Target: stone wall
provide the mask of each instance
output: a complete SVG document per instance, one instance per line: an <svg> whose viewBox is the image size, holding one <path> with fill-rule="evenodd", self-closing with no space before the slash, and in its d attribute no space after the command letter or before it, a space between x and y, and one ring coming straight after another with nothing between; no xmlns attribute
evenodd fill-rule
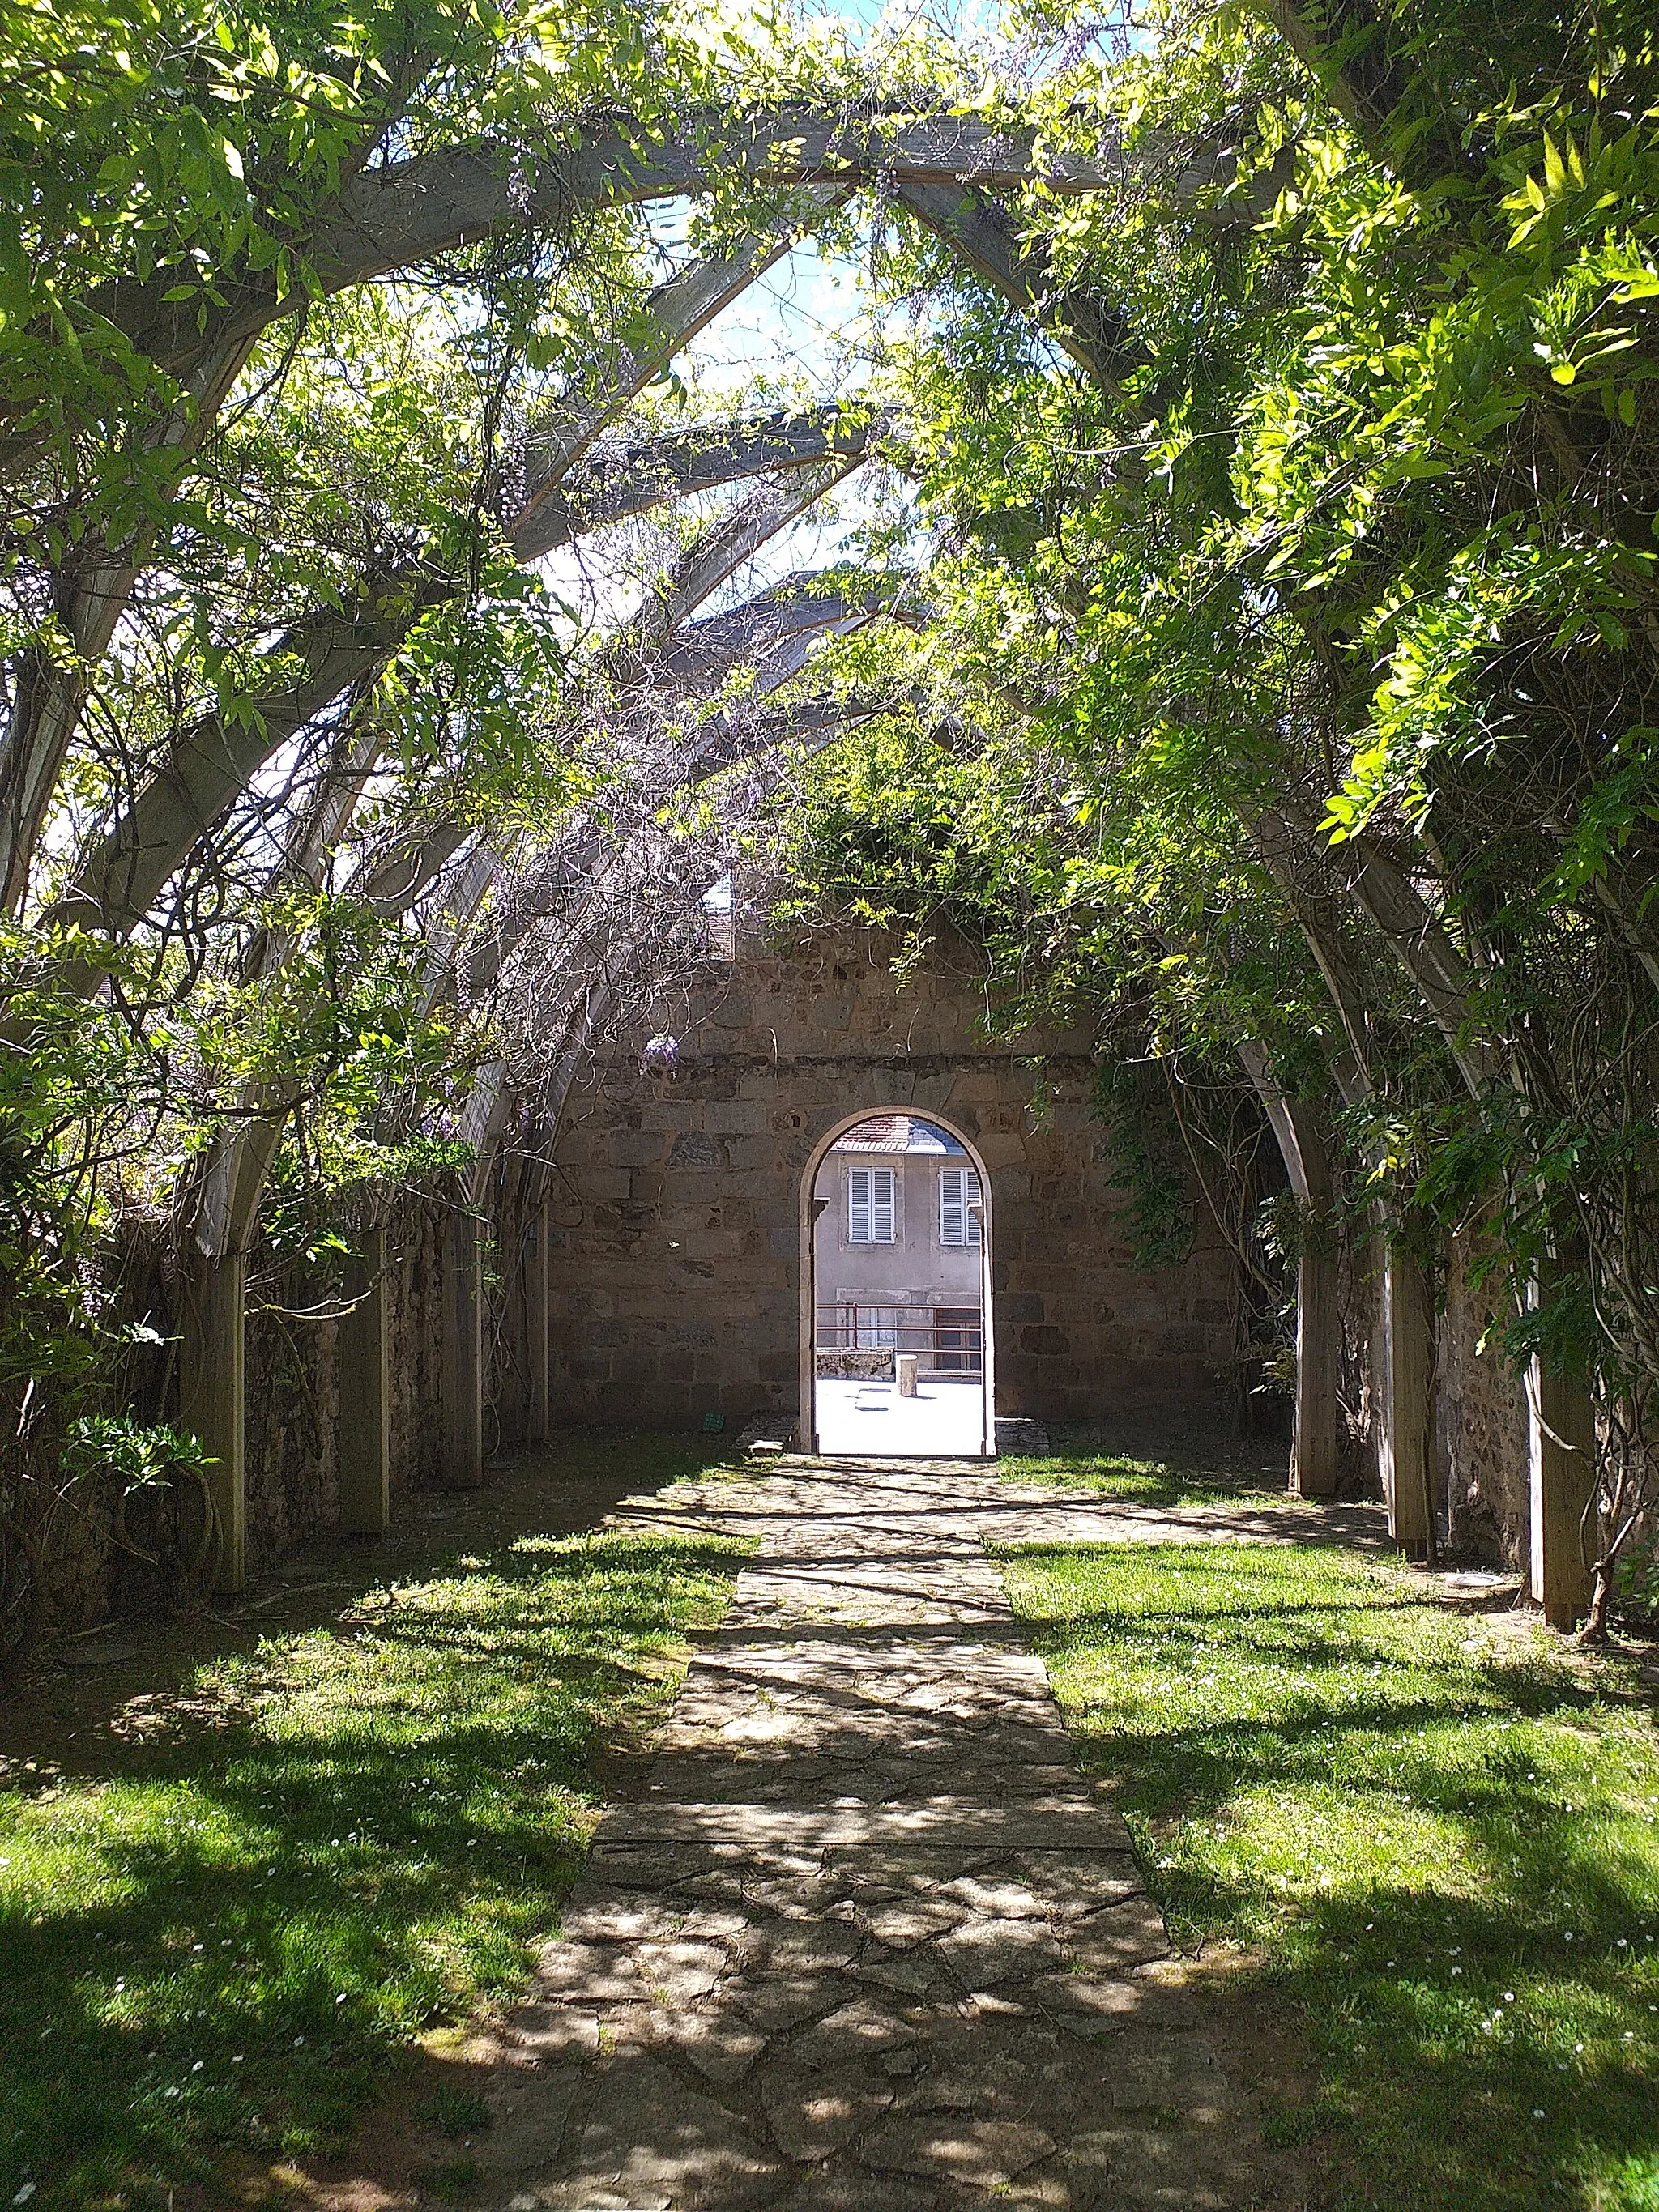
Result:
<svg viewBox="0 0 1659 2212"><path fill-rule="evenodd" d="M393 1497L409 1490L439 1486L441 1458L440 1388L442 1360L441 1275L442 1238L449 1209L445 1198L431 1194L410 1194L393 1212L387 1225L390 1358L390 1490Z"/></svg>
<svg viewBox="0 0 1659 2212"><path fill-rule="evenodd" d="M286 1273L264 1279L251 1267L245 1346L247 1407L245 1451L249 1565L257 1572L283 1554L314 1540L338 1520L337 1324L332 1321L301 1318L313 1303L327 1304L327 1286Z"/></svg>
<svg viewBox="0 0 1659 2212"><path fill-rule="evenodd" d="M336 1528L339 1520L338 1437L340 1392L336 1279L326 1270L295 1269L258 1247L250 1256L245 1345L247 1413L245 1437L248 1565L255 1573ZM178 1516L170 1489L129 1503L127 1535L163 1563L154 1571L116 1540L114 1482L94 1471L74 1481L59 1480L51 1511L33 1525L46 1559L50 1629L64 1632L165 1604L176 1584ZM438 1485L440 1473L441 1248L450 1200L446 1194L411 1192L400 1196L387 1223L391 1352L391 1490L394 1496ZM140 1419L177 1419L176 1341L181 1291L170 1246L157 1223L128 1223L114 1255L117 1323L156 1333L131 1350L119 1378L119 1403Z"/></svg>
<svg viewBox="0 0 1659 2212"><path fill-rule="evenodd" d="M1494 1565L1525 1568L1529 1547L1528 1425L1524 1382L1493 1350L1479 1348L1493 1316L1491 1298L1472 1279L1483 1249L1477 1226L1453 1239L1440 1279L1434 1328L1434 1487L1443 1524L1456 1553L1474 1553ZM1367 1227L1344 1248L1340 1283L1344 1342L1340 1382L1344 1431L1344 1489L1378 1498L1382 1494L1378 1469L1378 1380L1373 1370L1380 1294L1381 1249L1376 1231Z"/></svg>
<svg viewBox="0 0 1659 2212"><path fill-rule="evenodd" d="M1453 1540L1500 1563L1524 1567L1530 1542L1528 1418L1524 1382L1493 1350L1480 1351L1480 1338L1493 1319L1492 1300L1485 1289L1470 1279L1482 1252L1478 1230L1471 1229L1454 1239L1448 1262L1443 1308L1437 1332L1436 1440Z"/></svg>
<svg viewBox="0 0 1659 2212"><path fill-rule="evenodd" d="M1181 1267L1140 1269L1116 1217L1123 1203L1107 1146L1089 1110L1091 1063L1085 1037L1030 1037L994 1047L976 1033L984 984L966 947L936 949L919 972L896 978L884 939L852 934L781 955L744 955L599 1056L573 1094L553 1155L550 1322L554 1413L562 1420L688 1425L793 1409L798 1393L799 1186L814 1146L838 1120L858 1110L907 1109L940 1115L976 1146L992 1178L997 1401L1001 1413L1077 1419L1209 1397L1234 1353L1232 1259L1200 1212L1196 1249ZM678 1073L641 1073L644 1038L665 1030L680 1042Z"/></svg>
<svg viewBox="0 0 1659 2212"><path fill-rule="evenodd" d="M49 1460L29 1468L30 1480L19 1500L27 1526L40 1550L45 1571L46 1629L75 1629L115 1614L142 1611L155 1601L159 1577L118 1540L118 1518L125 1520L129 1545L161 1554L172 1547L177 1517L170 1492L130 1501L118 1516L116 1486L91 1466ZM165 1223L153 1215L122 1220L107 1260L106 1325L111 1334L131 1337L112 1376L110 1407L146 1422L161 1417L172 1371L171 1349L165 1338L173 1300Z"/></svg>
<svg viewBox="0 0 1659 2212"><path fill-rule="evenodd" d="M339 1519L338 1425L339 1407L338 1326L331 1313L338 1285L326 1272L264 1273L257 1250L251 1263L246 1343L247 1421L245 1448L249 1565L256 1571L330 1531ZM404 1194L387 1218L390 1357L390 1488L393 1495L438 1485L440 1467L441 1276L441 1232L449 1206L445 1196L416 1191Z"/></svg>

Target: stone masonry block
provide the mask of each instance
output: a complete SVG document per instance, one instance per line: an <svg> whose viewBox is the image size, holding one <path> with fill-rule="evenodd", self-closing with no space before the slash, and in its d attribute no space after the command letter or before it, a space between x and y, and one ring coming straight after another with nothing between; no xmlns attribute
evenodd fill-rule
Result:
<svg viewBox="0 0 1659 2212"><path fill-rule="evenodd" d="M919 1077L915 1085L912 1096L915 1107L924 1112L930 1109L941 1114L947 1113L955 1083L953 1073L948 1072Z"/></svg>
<svg viewBox="0 0 1659 2212"><path fill-rule="evenodd" d="M681 1249L678 1256L683 1263L703 1261L720 1261L736 1257L740 1250L740 1237L738 1233L722 1229L688 1230L679 1241Z"/></svg>
<svg viewBox="0 0 1659 2212"><path fill-rule="evenodd" d="M674 1139L668 1158L668 1164L671 1169L700 1171L718 1170L726 1165L726 1150L716 1137L699 1129L682 1129ZM710 1114L720 1109L710 1108Z"/></svg>
<svg viewBox="0 0 1659 2212"><path fill-rule="evenodd" d="M708 1192L720 1202L740 1200L756 1212L769 1219L787 1212L791 1220L794 1218L795 1174L792 1171L783 1178L787 1190L780 1193L778 1174L772 1170L755 1169L738 1170L728 1166ZM750 1139L727 1139L728 1145L750 1143Z"/></svg>
<svg viewBox="0 0 1659 2212"><path fill-rule="evenodd" d="M1039 1357L1065 1355L1071 1351L1070 1339L1060 1329L1050 1324L1026 1326L1020 1333L1020 1344L1028 1354Z"/></svg>
<svg viewBox="0 0 1659 2212"><path fill-rule="evenodd" d="M704 1109L702 1102L691 1097L678 1096L647 1102L641 1109L639 1124L642 1129L675 1134L689 1127L695 1127L702 1124Z"/></svg>
<svg viewBox="0 0 1659 2212"><path fill-rule="evenodd" d="M630 1178L627 1169L590 1167L580 1171L573 1179L577 1196L588 1205L617 1201L627 1198L629 1190Z"/></svg>
<svg viewBox="0 0 1659 2212"><path fill-rule="evenodd" d="M666 1156L668 1146L665 1134L659 1131L617 1129L610 1137L608 1149L612 1165L618 1167L646 1167L660 1164Z"/></svg>
<svg viewBox="0 0 1659 2212"><path fill-rule="evenodd" d="M733 1099L710 1103L705 1112L705 1127L714 1135L763 1135L769 1132L770 1115L768 1106L756 1100Z"/></svg>
<svg viewBox="0 0 1659 2212"><path fill-rule="evenodd" d="M972 1067L954 1076L951 1088L951 1101L958 1109L967 1105L988 1105L1001 1101L1006 1091L1008 1079L1006 1069Z"/></svg>
<svg viewBox="0 0 1659 2212"><path fill-rule="evenodd" d="M726 1139L729 1165L734 1171L756 1170L772 1170L775 1159L775 1145L769 1135L732 1136Z"/></svg>
<svg viewBox="0 0 1659 2212"><path fill-rule="evenodd" d="M994 1174L1000 1168L1019 1166L1024 1163L1024 1142L1018 1134L981 1131L975 1141L988 1170Z"/></svg>
<svg viewBox="0 0 1659 2212"><path fill-rule="evenodd" d="M1160 1353L1165 1355L1200 1354L1206 1349L1206 1332L1200 1327L1188 1322L1166 1327L1160 1332L1158 1341Z"/></svg>

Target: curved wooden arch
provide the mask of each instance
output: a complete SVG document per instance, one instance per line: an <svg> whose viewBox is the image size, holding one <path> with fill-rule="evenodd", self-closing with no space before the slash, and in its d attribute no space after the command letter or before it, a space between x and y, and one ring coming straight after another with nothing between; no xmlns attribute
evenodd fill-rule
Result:
<svg viewBox="0 0 1659 2212"><path fill-rule="evenodd" d="M860 1123L881 1115L902 1113L940 1128L959 1143L979 1178L981 1198L982 1402L981 1458L995 1458L994 1399L994 1339L992 1297L993 1198L990 1171L974 1139L944 1113L905 1103L866 1103L838 1119L817 1140L801 1174L798 1196L799 1322L799 1442L801 1449L816 1453L817 1446L816 1409L816 1183L823 1165L836 1141Z"/></svg>

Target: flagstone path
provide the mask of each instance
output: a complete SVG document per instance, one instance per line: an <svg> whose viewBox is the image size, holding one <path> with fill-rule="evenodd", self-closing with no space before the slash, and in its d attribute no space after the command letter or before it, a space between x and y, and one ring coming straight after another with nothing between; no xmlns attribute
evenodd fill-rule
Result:
<svg viewBox="0 0 1659 2212"><path fill-rule="evenodd" d="M1254 2118L1206 2045L1118 1818L1079 1777L1040 1661L1026 1650L985 1541L1200 1534L1193 1516L1125 1516L954 1463L793 1463L761 1480L689 1486L625 1507L611 1525L695 1527L761 1538L721 1630L702 1639L641 1799L610 1813L531 1995L495 2039L483 2199L499 2212L947 2212L1018 2204L1104 2212L1248 2204Z"/></svg>

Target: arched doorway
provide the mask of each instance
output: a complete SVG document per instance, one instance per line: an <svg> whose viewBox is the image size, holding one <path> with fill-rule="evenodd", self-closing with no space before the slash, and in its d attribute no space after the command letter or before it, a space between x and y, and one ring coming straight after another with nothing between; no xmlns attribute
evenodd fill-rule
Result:
<svg viewBox="0 0 1659 2212"><path fill-rule="evenodd" d="M866 1108L842 1118L818 1140L802 1175L799 1197L800 1429L803 1448L830 1455L995 1456L994 1347L991 1298L992 1199L989 1173L971 1140L939 1114Z"/></svg>

